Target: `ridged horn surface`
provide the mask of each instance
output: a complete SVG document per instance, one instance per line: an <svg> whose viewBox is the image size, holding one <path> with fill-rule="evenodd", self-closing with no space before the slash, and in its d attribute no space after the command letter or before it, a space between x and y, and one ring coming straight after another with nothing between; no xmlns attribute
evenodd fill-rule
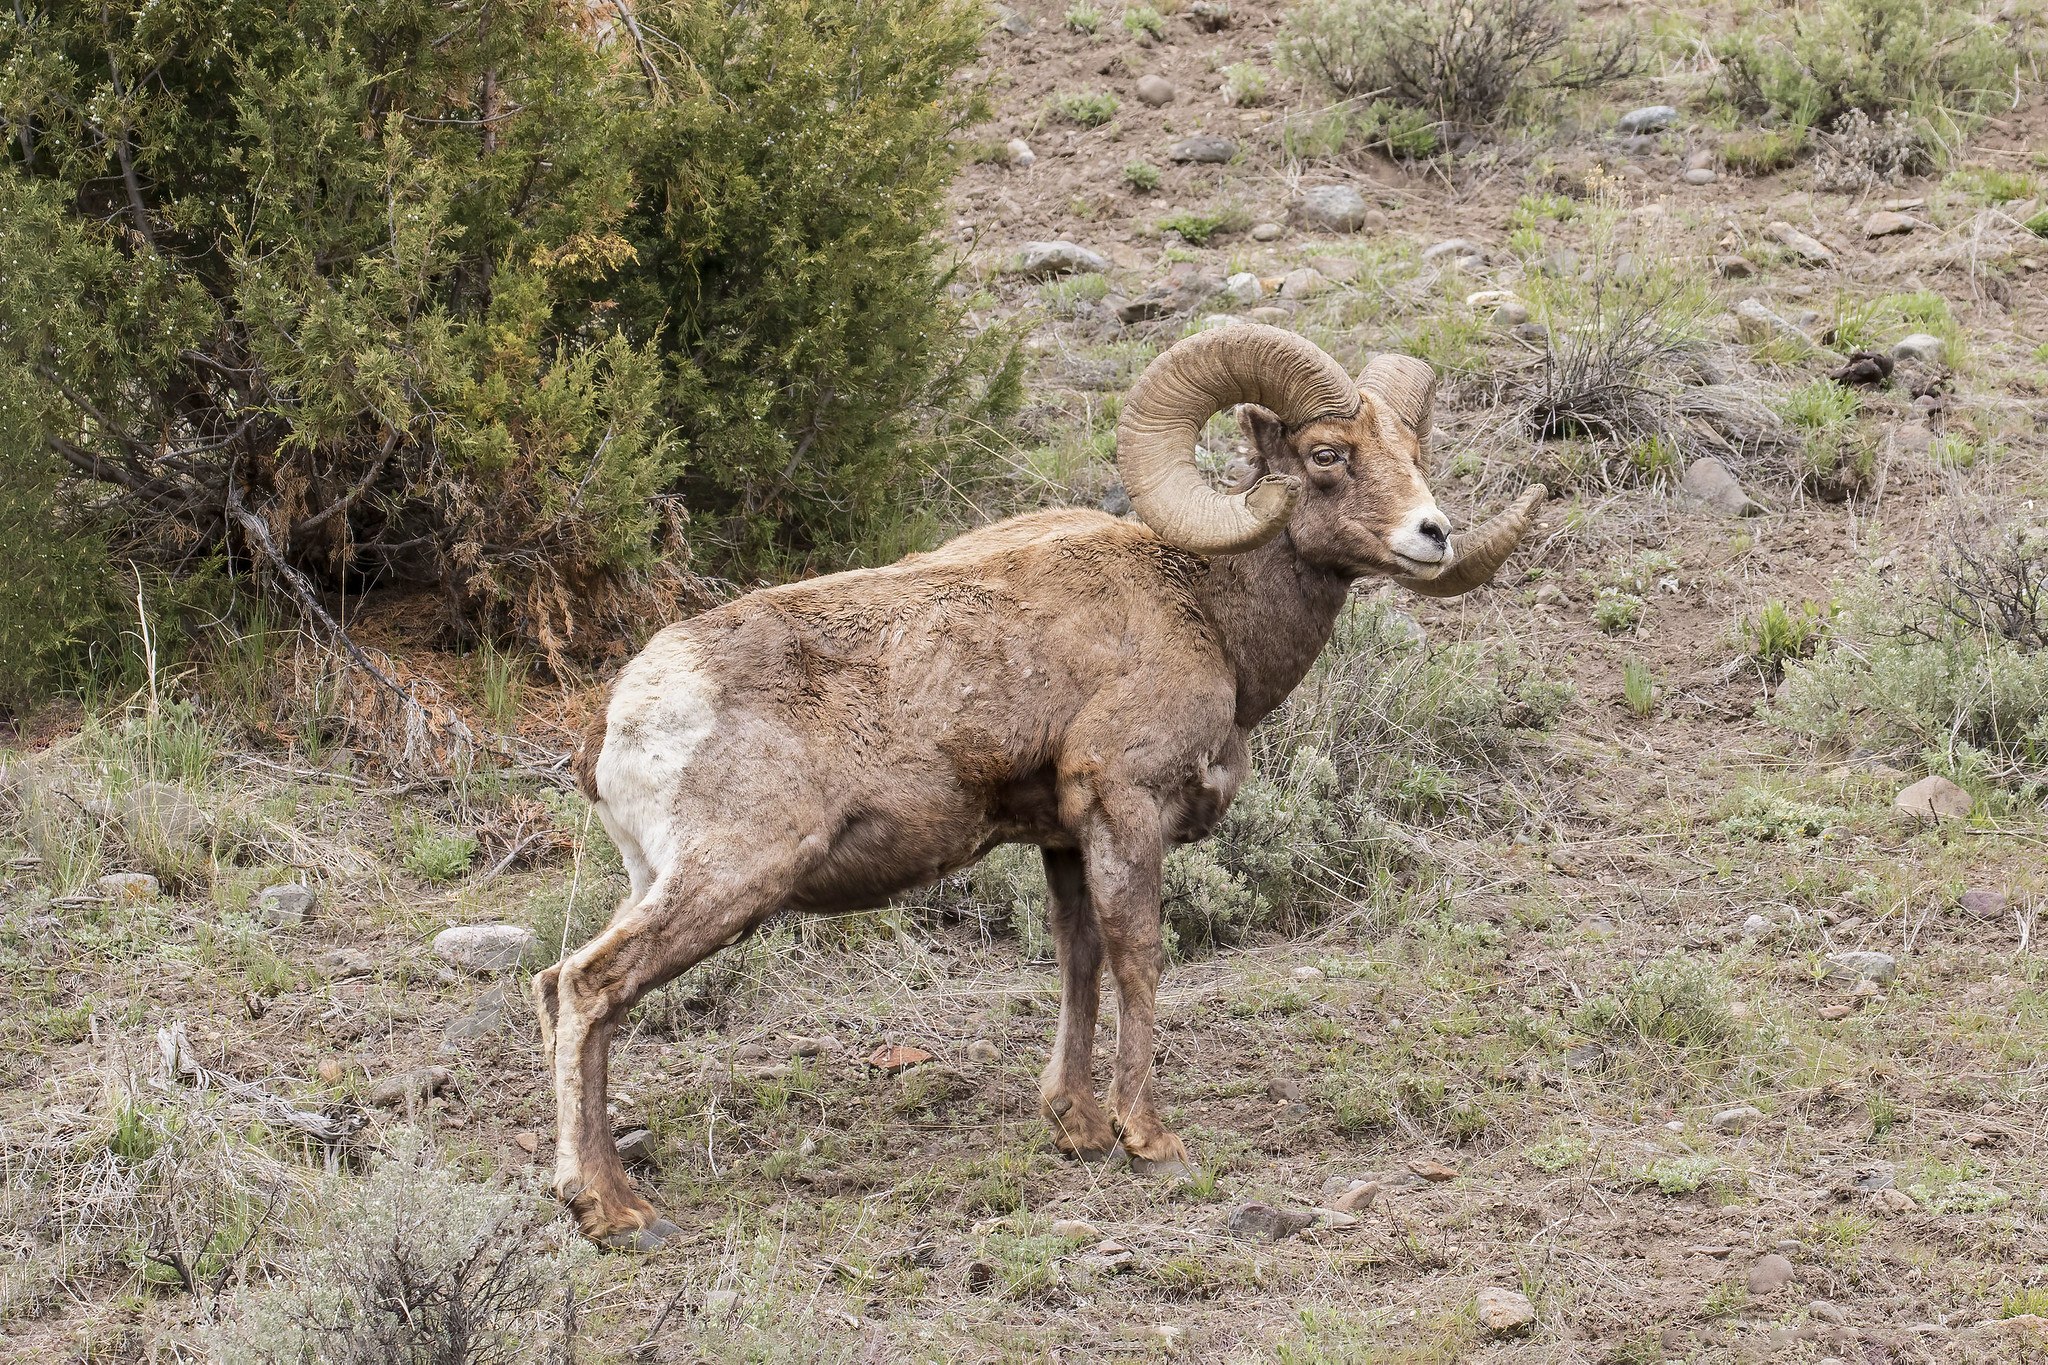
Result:
<svg viewBox="0 0 2048 1365"><path fill-rule="evenodd" d="M1442 574L1426 579L1397 576L1396 581L1418 594L1439 598L1456 597L1489 583L1529 528L1535 508L1548 496L1546 487L1536 483L1525 490L1509 507L1472 531L1453 538L1450 565Z"/></svg>
<svg viewBox="0 0 2048 1365"><path fill-rule="evenodd" d="M1358 377L1357 387L1385 403L1426 443L1430 433L1437 379L1436 371L1428 363L1410 356L1389 353L1375 356Z"/></svg>
<svg viewBox="0 0 2048 1365"><path fill-rule="evenodd" d="M1269 408L1290 428L1324 415L1350 417L1360 409L1357 389L1343 367L1308 340L1283 329L1257 324L1232 324L1185 338L1154 359L1127 395L1118 427L1117 452L1120 472L1136 513L1164 541L1200 555L1221 555L1252 549L1285 526L1301 487L1298 479L1276 476L1261 479L1242 494L1225 494L1211 487L1195 464L1195 443L1204 424L1218 411L1246 402Z"/></svg>

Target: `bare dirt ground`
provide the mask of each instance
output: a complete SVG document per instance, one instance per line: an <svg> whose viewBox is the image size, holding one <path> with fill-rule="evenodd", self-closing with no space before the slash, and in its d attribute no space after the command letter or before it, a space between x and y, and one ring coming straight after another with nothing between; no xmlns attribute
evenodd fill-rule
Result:
<svg viewBox="0 0 2048 1365"><path fill-rule="evenodd" d="M1159 1002L1165 1107L1203 1171L1171 1184L1059 1159L1036 1117L1036 1084L1058 1003L1051 965L988 920L896 912L784 927L723 955L650 1002L613 1056L616 1129L648 1133L640 1179L689 1237L660 1256L578 1261L577 1360L1990 1361L2048 1357L2047 998L2037 918L2048 903L2048 833L2038 805L1979 785L1971 817L1929 825L1892 808L1923 756L1894 748L1812 751L1771 712L1777 680L1743 633L1767 604L1838 601L1910 582L1940 556L1958 518L2043 515L2048 248L1947 173L1853 195L1813 190L1807 170L1684 182L1732 133L1692 113L1711 61L1667 34L1639 79L1574 98L1556 129L1482 145L1454 164L1405 167L1365 151L1303 162L1280 142L1294 94L1241 110L1220 95L1225 65L1269 66L1281 6L1237 0L1222 29L1168 15L1164 41L1139 41L1106 10L1094 35L1030 0L972 73L993 102L954 202L973 306L1025 330L1033 362L1024 431L976 494L995 509L1103 495L1106 406L1146 358L1224 303L1212 298L1128 325L1113 310L1159 283L1320 267L1322 293L1262 303L1342 357L1404 345L1449 363L1436 487L1454 516L1478 515L1561 458L1514 427L1504 385L1542 359L1464 299L1527 286L1536 269L1510 242L1523 196L1569 184L1604 211L1542 222L1542 251L1687 262L1708 294L1708 354L1726 382L1781 396L1833 368L1821 355L1775 358L1738 339L1725 309L1753 296L1787 317L1922 288L1945 299L1969 348L1936 412L1897 390L1867 392L1853 422L1871 473L1846 502L1815 497L1762 458L1728 457L1761 510L1736 518L1653 481L1578 478L1494 588L1450 604L1395 600L1436 645L1503 641L1573 698L1474 801L1492 817L1407 820L1419 856L1377 895L1298 939L1265 938L1173 966ZM213 815L249 822L261 854L161 898L128 903L93 882L134 862L106 817L67 871L11 834L0 880L0 1124L9 1185L4 1354L52 1360L202 1359L201 1324L236 1296L183 1293L104 1236L75 1177L69 1206L24 1208L36 1172L104 1147L112 1097L158 1071L155 1032L179 1022L203 1067L329 1116L361 1118L364 1147L415 1125L474 1179L538 1179L551 1161L552 1104L525 995L528 973L598 927L622 884L614 855L549 768L590 697L529 686L520 698L523 770L450 788L392 781L292 737L228 748L193 785ZM526 925L539 936L522 969L494 979L451 969L429 947L441 928L480 921ZM52 714L0 759L76 775L120 747L76 714ZM2046 123L2038 97L1972 141L1956 166L2034 172ZM1024 242L1067 239L1108 257L1106 291L1003 273ZM1312 232L1288 221L1302 186L1351 184L1384 216L1359 233ZM1378 1194L1275 1241L1230 1224L1252 1202L1307 1214L1363 1180ZM305 923L261 923L250 893L304 877L319 897ZM487 729L487 684L475 660L420 659ZM1668 133L1633 143L1612 130L1617 113L1661 101L1687 110ZM1108 124L1080 129L1047 112L1056 95L1100 91L1120 101ZM1496 1333L1475 1307L1489 1288L1527 1295L1535 1322ZM1916 232L1869 239L1864 220L1887 200L1920 199ZM1221 212L1229 225L1200 246L1155 229L1175 212ZM1833 248L1829 264L1805 265L1766 239L1782 220ZM1171 146L1201 133L1241 144L1227 164L1175 164ZM377 1081L446 1067L437 1094L370 1103ZM1828 971L1828 955L1863 950L1893 961L1866 985ZM933 1061L890 1076L865 1060L881 1045L922 1048ZM1455 236L1483 249L1465 269L1422 262L1424 249ZM1637 599L1633 629L1595 624L1602 597ZM1646 714L1623 699L1630 660L1656 682ZM1957 434L1984 457L1940 462L1930 447ZM442 878L434 838L455 840L464 872ZM1711 262L1747 252L1755 273L1724 279ZM1174 87L1157 109L1135 94L1147 74ZM1159 168L1150 193L1126 183L1132 161Z"/></svg>

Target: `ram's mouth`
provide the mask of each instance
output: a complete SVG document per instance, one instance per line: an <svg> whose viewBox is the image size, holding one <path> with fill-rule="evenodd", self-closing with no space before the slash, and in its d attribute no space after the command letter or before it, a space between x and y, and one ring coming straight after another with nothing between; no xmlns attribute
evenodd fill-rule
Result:
<svg viewBox="0 0 2048 1365"><path fill-rule="evenodd" d="M1427 580L1437 577L1449 567L1450 562L1449 557L1429 562L1417 560L1399 552L1390 549L1390 553L1400 572L1405 576Z"/></svg>

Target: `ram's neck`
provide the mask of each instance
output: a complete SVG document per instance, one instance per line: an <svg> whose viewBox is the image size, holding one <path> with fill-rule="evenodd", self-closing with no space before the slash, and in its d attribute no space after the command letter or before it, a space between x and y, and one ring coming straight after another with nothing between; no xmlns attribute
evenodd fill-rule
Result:
<svg viewBox="0 0 2048 1365"><path fill-rule="evenodd" d="M1248 730L1283 702L1304 677L1331 636L1351 585L1348 579L1303 563L1290 535L1282 534L1254 551L1210 560L1210 570L1198 589L1210 619L1220 632L1237 671L1237 724Z"/></svg>

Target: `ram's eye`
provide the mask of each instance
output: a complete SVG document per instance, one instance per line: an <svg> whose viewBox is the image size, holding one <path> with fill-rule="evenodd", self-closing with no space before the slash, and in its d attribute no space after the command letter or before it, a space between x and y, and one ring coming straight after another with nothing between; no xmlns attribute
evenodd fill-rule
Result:
<svg viewBox="0 0 2048 1365"><path fill-rule="evenodd" d="M1325 469L1333 467L1344 462L1345 456L1341 450L1330 447L1317 447L1310 452L1310 460L1316 467Z"/></svg>

